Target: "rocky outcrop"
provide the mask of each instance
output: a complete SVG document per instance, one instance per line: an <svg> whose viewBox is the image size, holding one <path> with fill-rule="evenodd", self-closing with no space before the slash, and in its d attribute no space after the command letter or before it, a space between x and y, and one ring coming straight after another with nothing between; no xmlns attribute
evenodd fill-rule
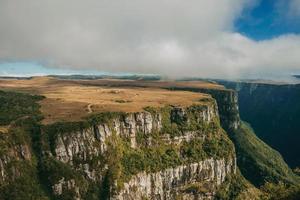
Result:
<svg viewBox="0 0 300 200"><path fill-rule="evenodd" d="M164 132L163 125L167 120L179 126L188 126L192 123L196 123L200 127L206 127L210 124L218 123L219 117L218 110L214 101L209 103L185 108L183 107L172 107L168 109L168 113L145 111L137 113L129 113L117 116L104 123L97 123L90 127L66 133L57 133L55 138L54 147L50 156L63 163L72 166L73 169L83 174L86 180L97 183L103 181L105 175L105 171L109 170L108 166L97 160L98 164L89 164L97 158L103 156L111 156L106 154L109 139L116 137L126 140L132 149L139 149L141 144L138 141L138 137L143 137L148 138L147 147L151 147L154 140L151 134L159 132L161 141L166 145L178 145L198 139L205 141L207 136L211 134L210 130L204 129L190 130L186 130L177 135L172 135ZM124 183L123 189L114 192L112 199L118 200L145 199L157 199L166 200L178 198L185 199L212 199L219 185L224 182L226 175L235 173L236 169L235 156L216 158L211 157L199 162L194 162L176 166L151 173L142 171L135 175L129 180ZM81 199L82 195L79 190L79 183L72 178L67 179L62 175L60 179L52 184L52 190L55 195L59 196L71 190L75 199Z"/></svg>
<svg viewBox="0 0 300 200"><path fill-rule="evenodd" d="M89 128L87 129L75 132L71 134L58 135L56 139L55 151L55 155L58 160L64 163L72 163L72 162L75 158L75 157L85 161L90 157L99 155L101 153L101 149L99 148L95 145L96 141L96 139L93 128Z"/></svg>
<svg viewBox="0 0 300 200"><path fill-rule="evenodd" d="M74 179L73 179L66 181L63 177L58 183L53 185L52 188L54 195L58 196L63 194L64 191L70 191L70 190L74 191L75 194L74 197L75 200L80 200L81 198L80 192L79 190L79 186L76 186L76 183Z"/></svg>
<svg viewBox="0 0 300 200"><path fill-rule="evenodd" d="M111 120L110 124L105 123L103 124L97 124L92 127L78 131L66 134L61 134L56 138L55 147L55 155L57 159L65 163L72 162L75 156L80 159L84 161L94 156L97 156L104 153L107 147L106 142L107 138L111 137L113 133L119 136L126 137L130 139L130 143L132 148L136 148L136 135L138 132L144 134L150 134L154 129L160 131L162 125L161 116L162 115L158 114L154 116L148 112L142 112L138 113L130 113L125 116L116 118Z"/></svg>
<svg viewBox="0 0 300 200"><path fill-rule="evenodd" d="M214 90L210 90L209 94L211 94L213 98L215 98L217 102L220 115L220 118L222 126L226 131L230 132L231 130L235 130L239 127L240 123L239 109L238 104L238 95L235 91L229 90L220 90L222 91Z"/></svg>
<svg viewBox="0 0 300 200"><path fill-rule="evenodd" d="M239 127L240 123L239 109L238 102L238 94L236 91L229 89L214 89L186 87L182 88L183 87L173 87L168 89L176 90L180 90L197 92L209 94L215 99L217 103L217 107L222 127L227 131L230 132L237 129Z"/></svg>
<svg viewBox="0 0 300 200"><path fill-rule="evenodd" d="M150 173L142 172L133 177L129 182L124 184L124 188L118 194L111 199L118 200L132 200L155 199L159 200L186 199L195 199L199 200L204 199L212 199L216 190L217 186L224 182L225 178L228 174L235 173L236 169L235 159L230 159L226 161L223 159L220 160L208 159L198 163L192 163L188 165L179 166L154 173ZM194 185L199 185L196 190L188 187L196 186Z"/></svg>
<svg viewBox="0 0 300 200"><path fill-rule="evenodd" d="M231 91L203 90L199 89L195 92L209 93L214 99L208 95L198 103L186 107L174 106L167 106L163 108L146 108L143 112L131 113L98 113L78 122L59 122L43 126L35 116L15 125L20 129L10 132L16 138L8 138L7 143L1 144L6 139L0 138L0 200L16 188L23 194L13 195L10 199L21 196L24 200L29 196L35 199L103 199L126 200L136 199L169 200L173 199L188 200L213 199L218 191L223 185L225 179L236 173L236 163L234 146L220 125L220 121L224 129L234 129L238 126L239 120L238 110L235 93Z"/></svg>
<svg viewBox="0 0 300 200"><path fill-rule="evenodd" d="M19 177L22 173L22 169L20 169L17 165L11 164L20 161L31 161L32 156L29 148L28 145L24 144L16 145L11 147L7 143L7 146L2 148L2 150L6 152L1 155L0 156L0 186L6 182L7 181L12 181Z"/></svg>
<svg viewBox="0 0 300 200"><path fill-rule="evenodd" d="M162 124L162 118L161 113L152 114L152 113L144 111L145 112L133 113L129 113L122 117L118 117L114 119L108 124L107 123L101 124L97 124L92 127L78 131L66 134L59 134L56 139L55 144L55 155L57 159L65 163L72 163L75 157L85 161L94 156L97 156L104 153L107 147L107 143L106 142L107 138L111 137L113 133L117 136L129 138L131 147L136 149L137 145L136 139L137 137L137 133L148 135L154 131L161 132ZM197 112L197 119L199 123L210 123L213 118L218 118L218 114L215 109L214 105L201 106L202 110ZM170 119L178 124L188 120L185 109L176 107L171 110ZM175 143L179 143L183 141L189 141L196 135L192 132L188 131L181 136L176 137L171 141L169 135L165 135L164 139L166 143L174 142Z"/></svg>

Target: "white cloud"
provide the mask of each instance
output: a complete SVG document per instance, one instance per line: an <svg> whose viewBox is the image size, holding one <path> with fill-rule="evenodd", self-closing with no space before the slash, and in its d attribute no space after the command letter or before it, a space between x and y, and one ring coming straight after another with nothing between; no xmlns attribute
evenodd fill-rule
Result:
<svg viewBox="0 0 300 200"><path fill-rule="evenodd" d="M45 61L56 66L67 66L77 68L91 67L99 70L117 72L160 73L173 76L238 76L249 73L288 72L300 69L300 59L296 56L300 54L300 37L295 35L289 35L260 42L253 41L239 34L232 31L234 19L239 15L244 7L251 4L251 0L192 0L188 1L176 0L71 0L0 0L0 59L34 60Z"/></svg>

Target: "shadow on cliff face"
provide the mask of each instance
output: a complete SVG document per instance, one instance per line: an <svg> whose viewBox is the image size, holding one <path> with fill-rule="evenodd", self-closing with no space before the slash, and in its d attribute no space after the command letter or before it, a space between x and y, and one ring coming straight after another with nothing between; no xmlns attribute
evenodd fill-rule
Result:
<svg viewBox="0 0 300 200"><path fill-rule="evenodd" d="M192 90L192 91L208 93L217 101L218 108L222 127L225 129L235 146L237 157L237 164L243 176L258 188L263 188L270 183L274 188L279 189L281 182L285 185L284 194L289 197L297 195L295 199L298 199L300 188L297 187L300 183L300 177L294 174L293 172L285 162L280 153L273 149L257 137L253 129L246 123L241 121L239 113L239 109L238 102L239 102L237 92L229 90L200 89L202 90ZM253 108L247 111L247 113L256 112Z"/></svg>
<svg viewBox="0 0 300 200"><path fill-rule="evenodd" d="M272 147L280 152L287 163L293 168L300 166L300 159L299 155L300 149L300 136L299 132L300 128L300 85L277 85L253 83L223 82L219 82L227 87L234 89L238 92L239 98L239 106L241 118L251 124L257 136Z"/></svg>
<svg viewBox="0 0 300 200"><path fill-rule="evenodd" d="M243 175L252 183L259 188L267 182L275 183L282 182L289 184L294 184L296 185L300 183L300 177L296 176L288 166L285 162L280 154L262 141L255 134L249 125L243 122L242 122L239 128L231 132L230 137L233 141L235 145L237 154L237 159L238 165Z"/></svg>

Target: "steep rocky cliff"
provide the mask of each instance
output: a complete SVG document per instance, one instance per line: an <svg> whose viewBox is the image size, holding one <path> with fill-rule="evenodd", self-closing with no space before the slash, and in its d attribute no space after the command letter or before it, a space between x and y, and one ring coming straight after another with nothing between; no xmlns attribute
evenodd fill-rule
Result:
<svg viewBox="0 0 300 200"><path fill-rule="evenodd" d="M44 138L43 159L47 166L45 166L44 173L49 175L49 183L55 196L65 198L67 194L78 199L86 198L86 194L101 195L108 198L124 200L137 199L212 199L218 188L225 180L226 176L235 174L236 170L234 147L219 124L219 119L216 105L213 100L202 105L196 105L188 107L167 107L160 109L147 108L145 112L133 113L105 113L94 116L86 122L68 124L55 124L44 127L42 134ZM67 176L59 171L65 167L70 168ZM98 184L98 191L91 192L91 188Z"/></svg>
<svg viewBox="0 0 300 200"><path fill-rule="evenodd" d="M293 172L286 163L280 153L273 149L257 137L255 130L252 129L250 124L241 121L237 129L227 130L232 141L234 142L237 154L237 160L238 166L244 176L253 184L264 191L266 186L269 189L273 187L270 192L275 194L273 198L284 199L298 199L300 196L300 177L293 173ZM240 105L242 119L248 120L250 116L257 116L251 119L255 121L254 127L259 123L266 130L271 130L273 126L281 126L280 124L285 120L283 119L275 125L271 123L261 124L268 121L277 120L278 115L282 114L281 108L286 106L290 110L289 104L292 103L297 95L293 95L286 91L286 86L278 86L287 92L286 95L278 93L277 96L273 96L271 90L265 90L271 85L257 84L241 84L229 82L222 82L226 86L230 88L235 88L238 92L240 100L238 102ZM288 116L294 117L295 113L291 111L288 111L284 118ZM293 122L286 122L285 126L292 126ZM285 188L285 191L278 192L280 187ZM284 194L284 197L279 197L280 194ZM289 145L291 144L287 141L283 140ZM270 106L274 109L269 110ZM288 189L292 187L297 189ZM282 187L281 183L286 186ZM297 140L296 136L293 140ZM299 108L295 107L296 111ZM270 137L274 137L271 134Z"/></svg>
<svg viewBox="0 0 300 200"><path fill-rule="evenodd" d="M300 149L299 143L300 139L299 128L300 130L300 102L299 104L300 96L300 85L291 85L254 83L238 82L222 82L226 87L234 89L239 93L239 100L240 112L242 119L250 123L258 136L264 141L282 154L284 158L291 167L295 167L300 166L300 159L299 155Z"/></svg>
<svg viewBox="0 0 300 200"><path fill-rule="evenodd" d="M265 105L266 108L260 108L260 104L259 99L252 99L246 94L241 93L241 86L236 86L237 88L232 87L232 85L227 82L220 82L231 89L218 90L214 89L184 88L172 88L175 89L180 89L198 92L204 92L212 95L212 97L216 99L218 105L222 127L224 128L235 145L237 154L237 163L243 175L253 184L259 188L264 186L264 184L271 183L278 184L278 182L282 182L288 185L300 185L300 178L294 174L285 162L280 154L262 141L256 136L254 131L248 125L241 121L239 114L239 104L243 101L250 102L251 106L247 107L244 103L242 110L245 112L242 116L246 115L250 116L254 113L261 112L266 109L269 105ZM268 110L260 115L269 115L259 122L266 120L274 120L272 112ZM257 89L257 85L252 86L249 93L251 93ZM284 94L278 94L277 100L278 99L286 98ZM271 98L264 94L268 94L269 93L265 91L260 94L266 98ZM294 95L288 95L289 102L296 97ZM242 94L245 96L238 96L238 94ZM238 91L230 90L232 89L236 89ZM263 127L267 129L268 125ZM288 103L284 104L287 106Z"/></svg>
<svg viewBox="0 0 300 200"><path fill-rule="evenodd" d="M35 134L39 132L39 126L37 122L40 118L39 106L36 102L43 98L39 96L35 96L12 92L6 92L0 91L0 199L6 200L11 199L21 200L24 199L48 199L40 183L37 166L38 166L37 158L34 149L33 141L35 137Z"/></svg>
<svg viewBox="0 0 300 200"><path fill-rule="evenodd" d="M38 177L37 164L36 160L31 148L31 143L25 130L21 129L17 127L12 127L13 129L8 133L4 135L0 133L0 188L0 199L15 199L19 200L23 199L27 199L30 197L34 199L47 199L39 181Z"/></svg>
<svg viewBox="0 0 300 200"><path fill-rule="evenodd" d="M26 144L18 143L10 143L10 141L14 141L15 137L12 136L14 135L2 135L1 142L0 164L0 185L3 185L8 182L11 181L11 177L15 178L16 179L20 176L22 172L21 171L22 169L16 164L11 164L14 163L23 163L30 162L32 158L31 152L30 151L30 147L25 143Z"/></svg>
<svg viewBox="0 0 300 200"><path fill-rule="evenodd" d="M127 183L124 184L124 188L113 199L125 200L142 199L144 198L153 199L213 199L215 192L220 184L224 182L227 175L235 173L236 167L234 161L229 158L228 160L222 159L215 159L211 158L198 162L166 169L155 173L149 173L143 172L136 175Z"/></svg>
<svg viewBox="0 0 300 200"><path fill-rule="evenodd" d="M229 89L208 89L204 88L186 87L170 87L167 89L177 90L181 90L197 92L210 94L215 100L216 100L222 127L227 131L235 130L239 127L240 123L239 109L238 105L238 95L236 91Z"/></svg>
<svg viewBox="0 0 300 200"><path fill-rule="evenodd" d="M163 200L178 199L186 200L193 199L260 199L262 195L260 191L252 186L241 174L237 164L245 176L254 183L249 175L257 173L262 180L258 187L265 183L264 177L280 177L275 180L286 180L285 175L291 171L276 153L269 151L268 147L249 136L243 129L243 124L240 120L237 103L237 96L234 91L223 89L170 88L211 94L212 98L206 95L201 101L191 105L179 106L148 107L141 111L133 113L115 112L105 112L91 115L81 121L73 122L62 121L42 126L38 103L39 98L15 93L0 93L5 96L0 112L10 117L10 119L0 118L0 125L9 125L6 133L1 132L0 171L0 199L111 199L115 200L148 199L159 199ZM265 152L274 157L283 168L278 168L264 156ZM275 166L276 174L265 170ZM263 161L263 165L257 165L258 161ZM7 106L15 110L10 112ZM252 166L250 171L246 166ZM234 145L238 148L236 153Z"/></svg>

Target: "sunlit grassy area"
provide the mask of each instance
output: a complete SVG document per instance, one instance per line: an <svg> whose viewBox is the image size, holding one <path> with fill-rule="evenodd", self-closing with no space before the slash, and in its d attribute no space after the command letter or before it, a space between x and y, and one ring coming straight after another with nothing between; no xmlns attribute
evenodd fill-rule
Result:
<svg viewBox="0 0 300 200"><path fill-rule="evenodd" d="M0 86L5 89L30 93L45 96L46 98L39 102L41 106L41 111L44 117L43 123L48 124L57 121L77 121L91 113L104 112L110 111L115 112L137 112L141 111L146 107L162 107L170 105L179 106L189 106L195 104L201 104L210 103L206 99L211 99L210 95L185 91L172 91L164 88L173 87L209 87L223 88L215 84L201 81L182 82L168 81L155 81L113 80L90 80L86 81L82 80L63 80L47 77L37 77L29 80L0 80Z"/></svg>

